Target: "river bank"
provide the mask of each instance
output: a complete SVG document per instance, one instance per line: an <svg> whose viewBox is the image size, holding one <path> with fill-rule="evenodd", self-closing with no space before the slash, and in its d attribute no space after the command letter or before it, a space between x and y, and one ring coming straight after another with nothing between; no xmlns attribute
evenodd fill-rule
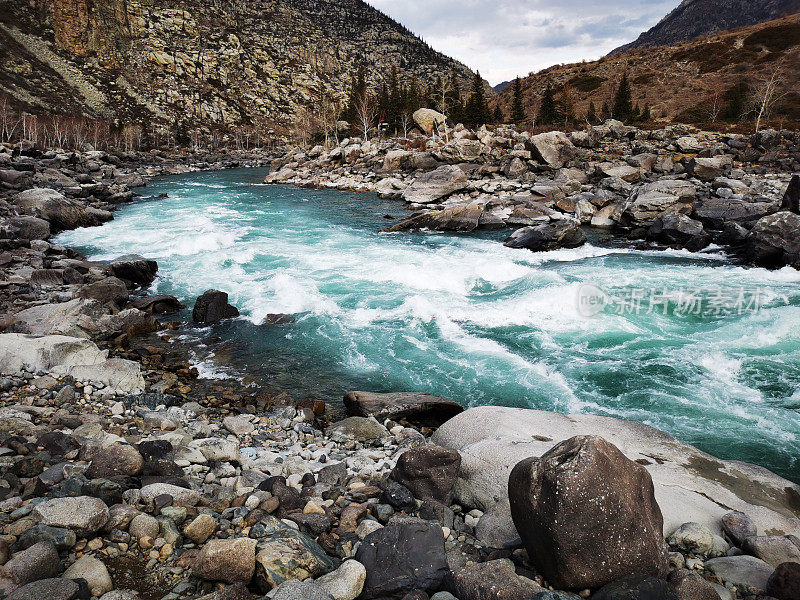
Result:
<svg viewBox="0 0 800 600"><path fill-rule="evenodd" d="M655 430L614 419L596 423L543 412L530 423L500 408L466 410L442 399L416 395L386 398L365 393L353 395L348 408L357 416L329 424L323 403L264 395L235 381L203 381L168 338L182 326L167 315L180 307L174 297L142 295L158 272L154 261L133 257L98 264L44 240L55 230L105 219L104 206L43 192L19 198L15 189L10 207L35 206L34 214L6 216L13 230L4 241L4 331L0 336L3 393L2 577L0 587L13 600L46 596L71 600L89 593L116 598L248 598L270 592L272 598L433 598L538 600L575 597L571 593L546 591L554 586L584 597L610 598L619 589L648 589L654 598L736 598L768 593L785 600L795 592L797 548L799 487L760 468L721 462ZM560 451L567 461L543 462L540 477L566 482L561 463L580 476L569 483L576 516L606 525L603 539L582 538L582 527L566 519L567 529L551 528L552 539L579 539L581 543L553 564L544 559L546 543L524 525L538 498L519 481L509 495L509 472L519 457ZM212 294L196 319L211 324L213 312L225 315L227 298ZM624 456L593 438L574 438L591 432L618 445ZM673 535L676 513L693 522ZM603 478L616 484L613 496L596 486ZM666 498L661 488L679 487L685 496ZM593 513L585 507L586 494L599 502ZM591 457L610 460L602 474ZM618 506L642 507L623 518ZM520 439L534 440L518 457ZM651 576L623 581L619 577L636 573ZM650 480L658 484L654 494L646 493Z"/></svg>

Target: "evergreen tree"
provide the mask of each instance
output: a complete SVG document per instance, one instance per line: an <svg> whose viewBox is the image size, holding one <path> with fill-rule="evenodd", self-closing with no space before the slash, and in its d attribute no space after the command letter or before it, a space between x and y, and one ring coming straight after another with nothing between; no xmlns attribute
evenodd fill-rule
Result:
<svg viewBox="0 0 800 600"><path fill-rule="evenodd" d="M551 125L556 123L560 120L560 116L554 95L553 88L549 82L542 97L539 112L537 118L537 123L544 125Z"/></svg>
<svg viewBox="0 0 800 600"><path fill-rule="evenodd" d="M642 122L647 122L651 120L651 111L649 103L645 103L640 114L639 119Z"/></svg>
<svg viewBox="0 0 800 600"><path fill-rule="evenodd" d="M726 91L725 98L727 104L722 116L725 120L732 121L736 121L740 120L746 111L749 88L747 83L743 81L736 84Z"/></svg>
<svg viewBox="0 0 800 600"><path fill-rule="evenodd" d="M485 95L482 78L477 71L473 80L470 96L466 104L464 119L469 125L476 128L488 122L490 118L489 110Z"/></svg>
<svg viewBox="0 0 800 600"><path fill-rule="evenodd" d="M390 78L388 89L387 121L390 127L390 130L396 133L399 123L399 117L404 108L399 81L397 66L393 66Z"/></svg>
<svg viewBox="0 0 800 600"><path fill-rule="evenodd" d="M501 107L497 105L494 110L493 116L493 120L495 124L502 124L505 120L505 116Z"/></svg>
<svg viewBox="0 0 800 600"><path fill-rule="evenodd" d="M560 110L561 119L566 127L574 124L576 120L575 113L575 104L574 95L571 87L569 84L565 84L561 91Z"/></svg>
<svg viewBox="0 0 800 600"><path fill-rule="evenodd" d="M419 82L416 75L413 75L407 93L407 107L413 112L421 108L421 102Z"/></svg>
<svg viewBox="0 0 800 600"><path fill-rule="evenodd" d="M586 119L589 124L594 124L598 123L598 118L595 105L593 101L590 101L587 113Z"/></svg>
<svg viewBox="0 0 800 600"><path fill-rule="evenodd" d="M527 118L523 102L522 87L520 78L516 77L513 83L513 97L511 109L511 121L517 124L522 123Z"/></svg>
<svg viewBox="0 0 800 600"><path fill-rule="evenodd" d="M460 84L457 73L454 69L451 74L445 98L446 108L446 113L452 122L457 123L463 120L463 109L461 97Z"/></svg>
<svg viewBox="0 0 800 600"><path fill-rule="evenodd" d="M389 92L385 82L383 83L377 100L378 118L383 122L388 122L391 127L390 113L391 109Z"/></svg>
<svg viewBox="0 0 800 600"><path fill-rule="evenodd" d="M602 120L610 118L611 116L610 110L608 105L607 102L604 102L601 108L601 116Z"/></svg>
<svg viewBox="0 0 800 600"><path fill-rule="evenodd" d="M358 69L357 73L353 76L350 94L347 106L342 116L343 120L347 121L352 124L357 116L357 105L359 100L366 92L366 87L365 70L362 64Z"/></svg>
<svg viewBox="0 0 800 600"><path fill-rule="evenodd" d="M615 98L613 112L614 118L624 122L633 120L635 117L630 84L628 80L627 72L624 72L619 84Z"/></svg>

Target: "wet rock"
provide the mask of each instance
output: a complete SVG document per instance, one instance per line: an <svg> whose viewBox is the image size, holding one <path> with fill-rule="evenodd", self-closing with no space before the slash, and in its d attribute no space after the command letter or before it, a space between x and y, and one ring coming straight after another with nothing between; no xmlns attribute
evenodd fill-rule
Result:
<svg viewBox="0 0 800 600"><path fill-rule="evenodd" d="M722 516L721 521L722 527L724 531L735 545L741 546L747 538L757 535L758 531L756 525L748 515L738 511L731 511Z"/></svg>
<svg viewBox="0 0 800 600"><path fill-rule="evenodd" d="M590 600L627 600L631 599L642 600L679 600L675 592L665 580L654 577L630 576L607 584L592 595Z"/></svg>
<svg viewBox="0 0 800 600"><path fill-rule="evenodd" d="M311 581L301 581L294 580L284 582L276 588L273 595L271 596L272 600L332 600L333 597L322 587Z"/></svg>
<svg viewBox="0 0 800 600"><path fill-rule="evenodd" d="M766 589L767 595L775 598L778 600L795 600L800 597L800 565L796 562L788 562L778 566L770 577L767 584Z"/></svg>
<svg viewBox="0 0 800 600"><path fill-rule="evenodd" d="M623 455L616 446L599 437L577 436L555 446L541 457L524 460L515 466L509 478L508 488L512 517L533 562L548 581L559 588L570 589L597 588L633 572L663 577L668 571L667 554L662 535L663 523L661 511L655 499L652 480L646 469Z"/></svg>
<svg viewBox="0 0 800 600"><path fill-rule="evenodd" d="M344 404L348 414L352 416L371 417L381 420L389 418L394 420L405 419L413 423L437 427L454 416L463 412L463 408L452 400L429 394L409 392L391 393L376 393L360 391L351 391L344 395Z"/></svg>
<svg viewBox="0 0 800 600"><path fill-rule="evenodd" d="M734 223L747 224L758 220L777 211L778 207L777 203L766 201L746 201L734 199L714 198L709 198L699 201L694 205L692 213L695 218L715 229L722 229L727 223Z"/></svg>
<svg viewBox="0 0 800 600"><path fill-rule="evenodd" d="M529 600L532 596L546 590L530 579L518 576L515 572L513 563L507 559L500 559L468 566L456 570L453 574L453 590L460 600Z"/></svg>
<svg viewBox="0 0 800 600"><path fill-rule="evenodd" d="M17 553L0 570L0 575L9 579L19 586L43 579L53 578L58 574L60 563L58 552L56 548L52 543L43 541L35 544L27 549Z"/></svg>
<svg viewBox="0 0 800 600"><path fill-rule="evenodd" d="M800 267L800 215L787 211L783 211L761 218L755 225L747 237L746 242L746 251L748 259L756 265L771 268L777 268L788 265L796 268Z"/></svg>
<svg viewBox="0 0 800 600"><path fill-rule="evenodd" d="M395 468L391 471L390 477L410 490L417 499L433 499L446 504L450 503L454 484L461 464L461 459L459 453L452 450L433 445L424 445L407 451L401 455Z"/></svg>
<svg viewBox="0 0 800 600"><path fill-rule="evenodd" d="M766 590L768 581L774 570L772 566L760 559L750 556L742 555L738 556L723 557L711 559L705 562L705 568L727 583L741 587L748 591L762 592Z"/></svg>
<svg viewBox="0 0 800 600"><path fill-rule="evenodd" d="M143 287L149 286L155 278L158 268L157 262L134 254L135 255L127 255L117 258L108 265L115 277Z"/></svg>
<svg viewBox="0 0 800 600"><path fill-rule="evenodd" d="M481 205L473 203L457 205L440 210L425 211L390 227L380 230L384 232L395 232L419 229L426 229L438 231L455 231L470 232L478 228L484 211Z"/></svg>
<svg viewBox="0 0 800 600"><path fill-rule="evenodd" d="M382 599L400 599L407 593L414 590L434 590L439 589L449 569L444 550L444 540L440 526L417 519L404 519L398 522L392 521L385 527L372 533L365 538L357 550L355 559L366 567L367 575L361 597L363 600Z"/></svg>
<svg viewBox="0 0 800 600"><path fill-rule="evenodd" d="M135 447L125 444L115 444L99 451L94 457L86 473L87 477L91 479L112 477L116 475L137 476L142 473L144 465L144 459Z"/></svg>
<svg viewBox="0 0 800 600"><path fill-rule="evenodd" d="M711 235L704 230L702 223L678 212L669 211L656 218L647 233L647 238L667 245L674 248L684 248L694 252L698 251L708 246L712 240Z"/></svg>
<svg viewBox="0 0 800 600"><path fill-rule="evenodd" d="M468 182L466 174L458 166L445 165L434 170L420 175L403 192L403 198L406 202L421 204L430 203L450 195L465 188Z"/></svg>
<svg viewBox="0 0 800 600"><path fill-rule="evenodd" d="M294 316L290 314L280 313L268 313L262 322L262 325L286 325L291 324L297 322Z"/></svg>
<svg viewBox="0 0 800 600"><path fill-rule="evenodd" d="M347 560L336 570L317 579L315 583L326 590L335 600L353 600L359 596L363 588L366 577L366 569L362 564L355 560Z"/></svg>
<svg viewBox="0 0 800 600"><path fill-rule="evenodd" d="M249 538L237 538L233 539L212 539L205 544L192 564L192 571L194 575L202 579L232 583L239 581L244 582L249 582L255 570L256 558L256 541Z"/></svg>
<svg viewBox="0 0 800 600"><path fill-rule="evenodd" d="M37 505L34 509L34 515L45 525L73 530L78 536L88 536L99 530L109 520L109 510L105 503L100 499L87 496L78 496L52 499Z"/></svg>
<svg viewBox="0 0 800 600"><path fill-rule="evenodd" d="M577 222L566 220L523 228L516 231L503 242L504 246L512 248L523 248L533 251L549 251L564 248L575 248L583 245L587 239Z"/></svg>
<svg viewBox="0 0 800 600"><path fill-rule="evenodd" d="M228 294L218 290L208 290L196 300L193 310L193 320L198 323L209 324L214 324L224 319L233 318L239 316L239 312L237 308L228 303Z"/></svg>
<svg viewBox="0 0 800 600"><path fill-rule="evenodd" d="M113 589L113 585L111 577L106 567L102 561L94 557L87 556L83 556L71 565L64 573L62 577L66 579L83 579L87 582L88 586L91 591L93 596L101 596Z"/></svg>
<svg viewBox="0 0 800 600"><path fill-rule="evenodd" d="M78 597L80 590L79 585L72 580L60 578L55 578L51 579L45 579L28 584L13 591L5 600L74 600Z"/></svg>

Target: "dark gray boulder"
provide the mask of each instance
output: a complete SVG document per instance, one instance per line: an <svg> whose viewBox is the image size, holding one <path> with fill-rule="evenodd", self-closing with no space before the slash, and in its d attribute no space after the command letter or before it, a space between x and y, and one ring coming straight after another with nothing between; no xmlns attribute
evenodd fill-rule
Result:
<svg viewBox="0 0 800 600"><path fill-rule="evenodd" d="M781 208L783 210L787 210L796 214L800 214L800 175L794 175L791 180L788 186L782 201Z"/></svg>
<svg viewBox="0 0 800 600"><path fill-rule="evenodd" d="M783 211L764 217L757 222L748 235L746 241L746 255L749 261L756 265L771 268L778 268L788 265L795 267L800 267L800 215L787 211Z"/></svg>
<svg viewBox="0 0 800 600"><path fill-rule="evenodd" d="M216 323L224 319L240 316L237 308L228 304L228 293L217 290L208 290L197 299L193 309L193 320L198 323L211 324Z"/></svg>
<svg viewBox="0 0 800 600"><path fill-rule="evenodd" d="M533 251L548 251L563 248L575 248L583 245L588 240L577 222L568 220L563 220L551 223L521 228L516 231L504 241L504 246L512 248L524 248Z"/></svg>
<svg viewBox="0 0 800 600"><path fill-rule="evenodd" d="M461 456L457 451L430 444L410 449L400 456L395 467L391 472L390 477L410 490L415 497L423 500L432 499L448 505L451 500L452 493L461 463Z"/></svg>
<svg viewBox="0 0 800 600"><path fill-rule="evenodd" d="M702 223L678 212L667 212L657 217L647 234L648 239L662 243L674 248L683 248L695 252L707 247L711 242L711 235L704 230Z"/></svg>
<svg viewBox="0 0 800 600"><path fill-rule="evenodd" d="M30 583L14 590L5 600L74 600L78 597L80 590L80 586L72 580L60 578L51 578Z"/></svg>
<svg viewBox="0 0 800 600"><path fill-rule="evenodd" d="M765 201L746 201L733 199L709 198L696 203L693 208L692 216L706 225L714 229L722 229L727 222L745 223L751 223L778 210L778 202Z"/></svg>
<svg viewBox="0 0 800 600"><path fill-rule="evenodd" d="M508 488L513 521L537 570L556 588L571 590L599 587L633 573L664 577L668 570L667 550L663 537L663 517L655 497L651 476L643 466L627 458L617 447L600 437L576 436L558 444L539 458L529 458L516 465L510 474Z"/></svg>
<svg viewBox="0 0 800 600"><path fill-rule="evenodd" d="M794 562L787 562L778 566L768 581L766 591L768 595L779 600L797 600L800 596L800 563Z"/></svg>
<svg viewBox="0 0 800 600"><path fill-rule="evenodd" d="M143 287L149 286L155 278L158 268L157 262L138 255L126 255L116 259L108 265L115 277Z"/></svg>
<svg viewBox="0 0 800 600"><path fill-rule="evenodd" d="M444 539L441 527L434 523L411 518L399 519L391 519L387 526L370 534L363 540L356 553L355 559L366 567L367 574L360 600L384 599L389 600L400 600L405 594L414 590L439 590L449 569L445 554Z"/></svg>
<svg viewBox="0 0 800 600"><path fill-rule="evenodd" d="M367 417L371 416L381 420L388 418L395 420L404 419L414 423L437 427L454 416L463 412L463 408L453 400L429 394L409 392L389 393L377 393L361 391L350 391L344 397L344 405L349 415Z"/></svg>
<svg viewBox="0 0 800 600"><path fill-rule="evenodd" d="M662 579L637 575L632 575L605 585L591 596L591 600L679 600L677 593L667 582Z"/></svg>

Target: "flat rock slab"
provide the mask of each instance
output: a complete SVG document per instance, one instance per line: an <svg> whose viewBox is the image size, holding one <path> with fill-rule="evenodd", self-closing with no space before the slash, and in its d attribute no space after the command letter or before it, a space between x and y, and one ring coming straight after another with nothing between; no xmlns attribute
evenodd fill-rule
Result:
<svg viewBox="0 0 800 600"><path fill-rule="evenodd" d="M508 507L507 485L510 472L517 463L526 458L540 456L558 443L577 435L598 435L613 443L629 458L645 466L652 476L656 498L664 516L664 530L667 535L689 520L700 523L721 535L721 517L731 510L738 510L750 516L760 531L773 535L800 534L800 486L761 467L736 461L722 461L649 426L619 419L594 415L571 415L526 409L487 406L470 409L443 424L432 437L432 443L456 450L461 454L462 464L454 489L455 499L465 506L486 510L497 504Z"/></svg>
<svg viewBox="0 0 800 600"><path fill-rule="evenodd" d="M372 416L379 420L390 418L394 420L404 418L411 422L426 425L438 426L464 411L463 407L452 400L430 394L409 392L389 393L377 393L361 391L350 391L344 397L344 405L349 415L368 417Z"/></svg>

